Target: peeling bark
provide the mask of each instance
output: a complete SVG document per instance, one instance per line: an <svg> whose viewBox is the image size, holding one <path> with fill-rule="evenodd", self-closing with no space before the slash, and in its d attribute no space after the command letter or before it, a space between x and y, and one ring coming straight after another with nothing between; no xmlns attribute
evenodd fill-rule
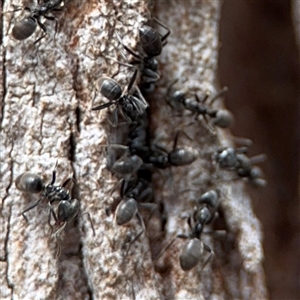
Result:
<svg viewBox="0 0 300 300"><path fill-rule="evenodd" d="M156 141L170 148L176 128L183 128L192 139L189 144L199 150L200 158L190 166L174 168L158 173L154 177L156 201L163 201L168 221L165 231L157 233L149 229L132 246L127 257L123 257L122 248L128 232L135 235L140 229L137 221L133 221L127 226L118 227L115 223L113 214L105 213L115 203L111 192L117 181L107 169L105 145L110 141L123 139L111 132L105 112L98 113L91 110L92 104L102 100L95 88L95 80L106 73L125 86L133 72L104 57L109 56L122 60L114 33L118 32L126 44L133 47L137 40L138 27L150 16L146 1L103 1L67 2L65 11L58 15L59 28L54 40L54 24L47 22L48 36L38 45L31 46L41 32L39 27L33 37L23 42L13 40L10 33L13 25L25 13L3 14L2 80L1 151L1 232L0 236L1 280L1 299L226 299L263 299L267 298L262 267L263 253L261 243L262 235L260 225L251 208L251 201L244 192L242 182L216 180L210 155L221 145L231 144L229 132L219 130L217 135L213 135L202 120L188 126L191 120L189 116L178 117L165 103L166 91L172 80L179 78L180 85L186 90L193 89L200 93L209 92L213 95L217 91L216 78L218 47L218 24L221 2L190 1L157 2L157 16L173 31L160 58L162 78L156 92L151 97L151 133ZM93 237L89 222L85 216L68 225L62 238L62 255L55 259L55 242L49 239L47 202L28 212L29 223L25 222L20 214L28 204L37 198L23 194L15 188L14 181L17 176L27 170L43 175L49 181L57 160L58 183L73 174L76 179L82 213L90 212L97 235ZM213 259L202 271L200 265L189 272L182 271L179 266L178 254L184 242L177 240L158 261L152 259L174 235L187 229L186 221L179 216L193 207L193 199L210 188L218 186L222 188L221 208L227 235L220 239L207 234L203 239L216 252ZM184 194L179 192L187 188L198 189L199 193L192 192ZM148 227L158 229L156 221L150 221ZM7 0L4 4L4 11L12 10Z"/></svg>

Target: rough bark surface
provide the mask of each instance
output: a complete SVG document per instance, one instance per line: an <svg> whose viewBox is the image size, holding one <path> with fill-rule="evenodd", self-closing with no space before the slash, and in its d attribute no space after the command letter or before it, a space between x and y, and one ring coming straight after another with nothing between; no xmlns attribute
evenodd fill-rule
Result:
<svg viewBox="0 0 300 300"><path fill-rule="evenodd" d="M96 80L105 73L125 85L132 74L131 70L104 57L109 56L125 61L120 54L121 48L114 33L118 32L125 44L134 47L137 41L138 27L150 17L147 1L67 1L65 10L57 15L59 22L58 31L54 39L54 24L47 20L48 35L39 45L32 45L41 32L39 28L32 38L22 42L13 40L11 36L12 25L23 16L24 12L3 14L3 44L1 50L2 73L1 96L1 175L0 294L3 299L265 299L267 295L264 284L264 274L262 268L263 252L261 244L262 235L259 222L252 211L251 202L243 190L243 182L216 180L216 172L210 156L218 147L231 144L229 134L219 130L215 136L201 119L189 126L190 116L178 117L165 103L167 88L174 79L179 79L179 86L187 90L193 89L200 93L217 93L216 74L218 47L218 24L221 2L168 1L156 3L156 14L172 31L160 59L162 77L157 90L149 99L151 110L151 134L156 142L170 148L177 128L183 129L193 140L183 139L182 143L189 144L198 149L200 156L197 162L187 167L173 168L154 175L156 201L164 203L168 222L163 233L155 220L149 221L148 230L132 246L127 257L124 257L123 245L128 233L135 234L141 230L137 221L132 221L128 226L118 227L110 210L115 201L111 192L118 180L107 170L105 144L123 139L110 129L106 114L91 111L92 104L103 101L95 87ZM77 184L77 197L80 201L82 213L91 213L96 233L94 238L86 215L68 225L62 237L62 255L55 259L55 241L49 238L47 203L42 203L28 213L28 224L20 215L27 205L38 198L23 194L15 188L14 181L19 174L28 170L40 174L49 182L56 162L59 183L73 174ZM186 221L180 216L194 207L193 199L211 187L221 187L221 213L226 235L221 238L206 234L203 239L215 252L214 259L201 271L201 264L189 272L181 271L177 256L185 241L177 240L157 261L153 258L176 234L187 230ZM3 11L13 10L9 1L4 1ZM200 192L180 193L185 189L196 189ZM14 4L25 5L15 0Z"/></svg>

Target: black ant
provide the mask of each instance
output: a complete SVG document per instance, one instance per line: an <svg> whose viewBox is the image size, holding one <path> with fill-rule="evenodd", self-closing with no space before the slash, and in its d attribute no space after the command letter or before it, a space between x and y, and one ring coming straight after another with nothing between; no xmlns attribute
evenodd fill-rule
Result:
<svg viewBox="0 0 300 300"><path fill-rule="evenodd" d="M145 24L140 27L139 32L140 45L144 53L143 55L134 51L134 50L123 44L121 38L117 35L119 41L127 51L137 59L131 62L131 64L139 64L142 76L142 90L146 92L151 92L154 88L154 83L160 79L160 75L158 71L158 63L155 57L161 54L163 46L168 42L166 40L170 33L170 30L163 24L155 18L153 20L162 27L168 31L162 36L158 31L151 27Z"/></svg>
<svg viewBox="0 0 300 300"><path fill-rule="evenodd" d="M145 113L139 117L134 124L130 127L128 135L128 140L127 145L132 156L133 155L138 155L143 161L147 160L146 157L148 157L150 149L149 145L148 140L149 139L147 130L148 126L148 117L146 113Z"/></svg>
<svg viewBox="0 0 300 300"><path fill-rule="evenodd" d="M203 269L211 258L213 254L213 250L201 240L201 235L203 231L205 225L209 223L214 217L217 211L219 204L219 195L218 191L214 190L210 190L202 195L197 201L198 207L194 209L193 214L188 216L188 224L191 230L188 235L182 234L177 235L178 238L188 239L188 240L183 247L181 253L179 257L181 269L185 271L188 271L195 267L200 261L205 251L209 252L209 257L203 262L202 269Z"/></svg>
<svg viewBox="0 0 300 300"><path fill-rule="evenodd" d="M214 158L220 168L223 169L231 170L235 171L239 178L247 178L250 183L258 187L262 187L266 185L266 180L262 178L263 176L262 172L260 168L253 164L265 161L266 157L264 154L259 155L249 158L246 154L248 151L248 146L246 147L238 147L240 148L227 147L219 149L214 155Z"/></svg>
<svg viewBox="0 0 300 300"><path fill-rule="evenodd" d="M50 20L56 20L56 18L47 14L56 11L61 11L64 4L64 0L50 0L45 2L36 8L24 7L24 10L29 11L30 15L22 19L15 24L12 30L12 34L15 39L20 40L24 40L28 38L36 31L37 25L43 30L44 34L34 42L37 43L47 35L47 29L45 25L41 21L41 17ZM22 8L18 8L13 12L23 10ZM55 26L57 28L57 22Z"/></svg>
<svg viewBox="0 0 300 300"><path fill-rule="evenodd" d="M54 185L56 180L56 173L55 168L52 173L52 179L49 184L45 184L40 176L36 174L29 172L25 172L17 177L15 182L16 186L20 191L28 193L41 193L42 196L35 202L27 207L21 214L28 223L28 220L25 213L37 206L41 200L46 199L48 200L49 207L50 209L48 223L52 231L51 219L51 215L54 218L56 225L61 226L54 234L57 241L58 248L57 249L57 258L60 254L60 250L61 248L60 243L59 236L67 224L67 223L71 221L78 215L79 209L79 201L76 199L72 199L69 191L66 187L73 179L69 178L61 185ZM89 213L86 213L88 216L94 235L95 233L91 219ZM55 212L53 204L58 201L57 212Z"/></svg>
<svg viewBox="0 0 300 300"><path fill-rule="evenodd" d="M123 176L130 175L134 173L140 168L143 163L143 161L138 155L130 153L129 150L128 146L117 144L108 144L110 145L106 146L108 149L112 149L112 148L124 150L126 151L122 156L112 163L108 163L108 168L112 171L110 172L116 173L121 176Z"/></svg>
<svg viewBox="0 0 300 300"><path fill-rule="evenodd" d="M173 145L173 149L169 152L162 148L157 146L151 148L148 153L144 156L144 163L152 163L155 167L163 169L172 166L181 166L188 165L195 161L199 157L199 152L195 149L191 147L180 147L182 148L177 147L178 138L180 133L185 133L179 130L176 134ZM188 138L190 137L185 134Z"/></svg>
<svg viewBox="0 0 300 300"><path fill-rule="evenodd" d="M219 197L220 195L218 190L209 190L200 196L200 197L197 201L197 205L194 209L192 213L187 216L187 222L189 226L190 230L190 234L177 234L177 238L186 239L188 240L184 245L181 251L179 258L181 268L185 271L189 271L193 268L201 261L205 251L209 253L209 255L204 261L201 269L203 269L211 258L214 253L212 249L201 240L201 236L203 232L205 225L210 224L217 214L217 212L219 205ZM175 237L168 244L160 253L155 259L156 260L173 244L176 239Z"/></svg>
<svg viewBox="0 0 300 300"><path fill-rule="evenodd" d="M53 170L51 183L45 184L40 176L36 174L30 172L26 172L18 176L15 182L16 186L20 191L28 193L41 193L42 195L36 202L28 206L22 213L22 215L28 223L28 219L24 214L35 207L39 204L42 199L47 199L51 206L54 202L58 202L64 200L70 201L71 197L69 191L66 187L72 179L68 179L61 185L54 185L56 178L56 172L57 171Z"/></svg>
<svg viewBox="0 0 300 300"><path fill-rule="evenodd" d="M208 94L207 93L201 101L196 93L191 93L193 98L189 97L190 92L189 94L181 90L176 90L171 93L171 89L178 80L175 80L169 88L167 100L168 104L175 109L180 111L184 109L196 114L196 118L201 114L205 120L207 124L209 124L207 116L212 119L212 124L218 127L222 128L226 128L232 125L233 121L233 117L231 112L225 109L212 109L207 107L205 103L208 98ZM209 106L211 106L213 102L229 90L225 87L221 90L213 97L210 100Z"/></svg>
<svg viewBox="0 0 300 300"><path fill-rule="evenodd" d="M140 179L123 180L121 190L122 201L118 204L115 215L117 225L123 225L129 222L136 216L142 229L134 238L130 243L130 245L134 243L142 234L145 230L145 225L143 219L138 210L138 206L153 210L157 206L153 203L149 203L153 196L153 191L150 183L145 180L140 178ZM128 253L130 246L127 250L127 254Z"/></svg>
<svg viewBox="0 0 300 300"><path fill-rule="evenodd" d="M139 116L143 114L148 106L148 104L142 95L138 87L134 86L138 96L135 96L134 93L130 93L133 87L134 83L136 79L138 70L136 68L132 77L127 87L123 91L120 85L113 79L109 77L102 77L98 80L99 88L100 93L110 101L110 102L97 106L92 108L92 110L101 110L116 104L117 108L114 113L114 117L112 123L113 126L116 126L118 122L118 108L125 119L130 123L134 120Z"/></svg>

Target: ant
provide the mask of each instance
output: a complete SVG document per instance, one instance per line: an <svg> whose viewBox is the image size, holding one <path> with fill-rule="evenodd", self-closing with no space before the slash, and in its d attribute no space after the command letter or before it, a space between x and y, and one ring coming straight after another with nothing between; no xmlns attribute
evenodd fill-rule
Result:
<svg viewBox="0 0 300 300"><path fill-rule="evenodd" d="M137 93L136 97L134 93L130 93L133 87L134 83L136 79L138 70L136 68L132 77L127 87L123 91L120 85L113 79L105 76L100 78L98 81L100 93L110 101L110 102L97 106L92 108L92 110L101 110L110 106L114 105L118 106L114 112L112 124L115 128L118 122L118 109L119 109L124 118L130 123L134 120L139 116L143 114L148 106L148 104L142 95L138 87L134 86Z"/></svg>
<svg viewBox="0 0 300 300"><path fill-rule="evenodd" d="M125 49L127 51L137 59L131 62L131 64L139 64L142 76L142 90L148 92L148 93L154 90L154 83L160 79L160 75L158 71L158 63L155 57L161 54L163 48L167 43L166 38L170 35L171 31L163 24L155 18L152 19L167 31L163 36L156 30L148 25L142 25L139 29L139 33L140 45L142 49L143 54L138 53L134 51L134 50L123 44L121 38L117 35L119 41Z"/></svg>
<svg viewBox="0 0 300 300"><path fill-rule="evenodd" d="M173 145L173 149L169 152L161 147L155 146L155 150L151 149L147 154L144 161L146 163L152 163L155 167L163 169L172 166L181 166L188 165L195 161L199 157L199 152L195 149L191 147L183 147L181 148L177 147L178 138L180 133L183 133L189 138L183 131L179 130L176 134Z"/></svg>
<svg viewBox="0 0 300 300"><path fill-rule="evenodd" d="M188 240L183 247L181 253L179 257L181 269L185 271L188 271L195 267L200 261L205 251L209 252L209 256L204 262L201 269L203 269L211 258L214 253L212 249L201 240L201 236L203 229L205 225L211 222L215 215L217 211L219 204L219 194L217 190L209 190L200 197L197 201L198 207L194 208L193 214L188 216L188 224L191 230L188 235L182 234L178 234L176 238L188 239Z"/></svg>
<svg viewBox="0 0 300 300"><path fill-rule="evenodd" d="M45 25L41 21L41 16L49 20L53 20L56 22L55 31L57 31L57 22L55 17L47 15L54 11L61 11L64 4L64 0L50 0L45 2L36 8L24 7L24 10L29 11L30 15L22 19L15 24L12 30L12 34L15 39L20 40L24 40L28 38L36 31L37 25L43 30L44 34L34 42L37 43L47 35L47 29ZM22 8L18 8L13 11L18 11L23 10Z"/></svg>
<svg viewBox="0 0 300 300"><path fill-rule="evenodd" d="M108 163L108 167L111 171L112 172L122 176L130 175L134 173L140 168L143 163L142 159L137 155L135 154L131 154L128 146L117 144L109 144L108 146L104 146L109 149L114 148L123 150L127 151L125 153L113 163Z"/></svg>
<svg viewBox="0 0 300 300"><path fill-rule="evenodd" d="M210 95L206 94L203 99L200 100L197 94L193 93L194 98L189 98L189 94L181 90L176 90L171 93L172 86L179 80L175 80L171 85L168 90L168 94L167 103L168 104L175 109L180 111L184 109L196 114L195 120L199 115L203 115L203 117L207 124L209 124L207 117L211 117L213 125L222 128L226 128L232 125L233 121L233 117L231 112L225 109L218 109L220 110L208 108L205 103L209 96ZM223 89L218 92L215 96L210 99L209 105L211 106L215 100L221 96L228 91L228 87L224 87Z"/></svg>
<svg viewBox="0 0 300 300"><path fill-rule="evenodd" d="M188 240L184 245L179 256L180 266L183 271L189 271L197 265L201 261L205 251L209 253L209 255L205 260L202 265L202 269L204 268L214 254L213 250L201 240L201 236L203 232L204 227L212 221L216 217L219 204L219 200L220 194L218 190L213 189L208 191L201 195L197 201L197 205L194 209L193 212L188 214L187 218L187 222L189 226L190 230L189 234L177 234L177 236L173 239L168 244L158 255L155 259L156 260L173 244L176 239L176 237L179 238Z"/></svg>
<svg viewBox="0 0 300 300"><path fill-rule="evenodd" d="M56 224L61 227L54 233L57 242L57 252L56 257L60 256L61 249L59 237L60 234L64 229L68 222L72 221L78 214L79 210L79 201L76 199L72 199L69 190L65 187L73 180L72 178L66 179L62 185L54 185L56 180L56 170L54 169L52 173L52 179L49 184L45 184L40 176L36 174L29 172L25 172L18 176L15 182L16 186L20 191L32 194L35 193L41 193L42 196L35 202L27 207L21 214L28 223L28 219L25 214L25 213L37 206L42 200L47 198L50 210L49 214L48 223L52 232L51 215L54 219ZM93 231L93 236L95 233L90 215L88 213L84 213L87 214ZM58 202L57 213L54 210L53 203Z"/></svg>
<svg viewBox="0 0 300 300"><path fill-rule="evenodd" d="M221 148L214 154L214 158L220 168L223 169L231 170L235 171L239 178L247 178L250 183L258 187L262 187L266 185L266 180L262 178L263 174L260 168L256 166L253 166L253 164L265 161L267 155L261 154L250 158L246 155L249 147L252 143L249 139L248 142L248 146L236 148L230 147Z"/></svg>
<svg viewBox="0 0 300 300"><path fill-rule="evenodd" d="M148 117L146 113L145 113L139 117L129 130L128 136L128 140L127 144L131 155L138 155L144 162L149 153L149 146L148 141L149 139L147 130L149 123L148 125Z"/></svg>
<svg viewBox="0 0 300 300"><path fill-rule="evenodd" d="M25 172L18 176L15 182L16 186L20 191L28 193L40 193L43 195L36 202L28 206L22 213L22 215L28 223L28 220L25 214L27 212L35 207L39 204L42 199L47 199L51 207L54 202L59 201L65 200L70 201L71 197L68 189L65 188L72 179L68 179L60 186L54 184L56 180L56 172L57 171L53 170L51 183L45 184L40 176L36 174L29 172Z"/></svg>
<svg viewBox="0 0 300 300"><path fill-rule="evenodd" d="M121 188L121 194L122 200L118 205L116 211L116 223L119 225L123 225L129 222L136 216L142 228L142 230L131 240L129 248L127 250L127 254L130 247L142 234L145 230L145 225L143 219L138 210L138 206L150 209L154 209L156 206L156 204L148 202L152 200L153 195L153 191L151 186L149 182L141 178L133 178L129 180L123 180Z"/></svg>

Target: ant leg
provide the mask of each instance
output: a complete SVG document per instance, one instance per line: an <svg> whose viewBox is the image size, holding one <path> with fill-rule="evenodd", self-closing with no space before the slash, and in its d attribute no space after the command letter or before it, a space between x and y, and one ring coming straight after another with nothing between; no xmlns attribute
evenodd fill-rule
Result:
<svg viewBox="0 0 300 300"><path fill-rule="evenodd" d="M122 40L118 33L116 31L115 35L116 34L118 40L122 45L126 51L127 51L132 55L140 60L144 59L137 53L132 49L125 45Z"/></svg>
<svg viewBox="0 0 300 300"><path fill-rule="evenodd" d="M12 4L12 6L13 6L17 7L11 11L7 11L2 14L11 13L12 13L23 10L23 9L22 7L18 6L16 6ZM26 10L26 6L24 9L24 10Z"/></svg>
<svg viewBox="0 0 300 300"><path fill-rule="evenodd" d="M52 236L53 232L53 226L51 224L51 216L52 216L55 222L56 225L58 223L58 219L53 209L52 205L49 204L49 209L48 220L48 224L50 228L50 236Z"/></svg>
<svg viewBox="0 0 300 300"><path fill-rule="evenodd" d="M54 41L58 30L58 23L57 18L52 16L48 16L44 15L44 18L48 20L55 21L55 28ZM62 9L55 9L55 11L62 11Z"/></svg>
<svg viewBox="0 0 300 300"><path fill-rule="evenodd" d="M170 29L156 18L154 16L153 20L162 27L166 29L167 31L167 33L161 37L161 41L163 42L165 41L165 44L163 44L163 47L166 43L165 39L166 40L168 36L169 36L171 32Z"/></svg>
<svg viewBox="0 0 300 300"><path fill-rule="evenodd" d="M51 216L52 216L55 222L55 224L58 224L58 219L56 213L55 213L52 205L50 203L49 206L49 211L50 209L49 214L48 223L50 227L52 227L50 221L51 223Z"/></svg>
<svg viewBox="0 0 300 300"><path fill-rule="evenodd" d="M87 215L88 218L93 232L93 236L97 235L95 233L95 231L94 226L91 218L90 213L86 212L77 217L83 217L81 216Z"/></svg>
<svg viewBox="0 0 300 300"><path fill-rule="evenodd" d="M228 86L227 88L226 86L222 88L215 96L210 99L210 101L209 105L212 105L214 102L216 100L220 97L224 95L228 90Z"/></svg>
<svg viewBox="0 0 300 300"><path fill-rule="evenodd" d="M44 34L33 43L36 44L42 40L47 34L47 30L46 26L42 23L41 22L40 20L37 20L37 22L41 29L43 30Z"/></svg>
<svg viewBox="0 0 300 300"><path fill-rule="evenodd" d="M66 188L70 191L72 190L74 185L77 187L78 187L76 183L76 180L72 177L67 178L62 184L62 187Z"/></svg>
<svg viewBox="0 0 300 300"><path fill-rule="evenodd" d="M238 154L247 154L247 153L249 149L250 148L246 146L244 147L240 147L235 149Z"/></svg>
<svg viewBox="0 0 300 300"><path fill-rule="evenodd" d="M138 205L143 208L150 210L150 213L147 219L147 224L151 218L152 217L154 212L157 207L157 204L155 203L139 203Z"/></svg>
<svg viewBox="0 0 300 300"><path fill-rule="evenodd" d="M189 140L192 140L192 138L183 131L184 130L179 129L177 131L176 129L176 134L174 140L173 146L173 150L175 150L177 146L178 140L180 134L184 134Z"/></svg>
<svg viewBox="0 0 300 300"><path fill-rule="evenodd" d="M112 102L114 101L110 102L94 107L93 106L91 110L101 110L105 108L109 107L114 104L116 104L116 102Z"/></svg>
<svg viewBox="0 0 300 300"><path fill-rule="evenodd" d="M253 144L252 140L246 138L238 137L233 137L233 142L236 144L242 145L248 148L250 148Z"/></svg>
<svg viewBox="0 0 300 300"><path fill-rule="evenodd" d="M60 237L56 237L57 247L57 249L55 257L58 258L60 256L61 252L61 242L59 238Z"/></svg>
<svg viewBox="0 0 300 300"><path fill-rule="evenodd" d="M133 123L133 121L129 116L124 113L122 109L120 109L120 112L123 117L126 121L127 122L123 123L125 122L121 123L120 124L129 124ZM115 126L115 128L117 124L118 126L118 122Z"/></svg>
<svg viewBox="0 0 300 300"><path fill-rule="evenodd" d="M139 69L131 64L121 62L118 60L110 56L105 56L105 58L107 58L111 60L112 60L120 65L128 67L133 69L137 70ZM137 64L141 62L135 61L136 65Z"/></svg>
<svg viewBox="0 0 300 300"><path fill-rule="evenodd" d="M126 91L130 91L133 85L134 84L137 77L138 71L139 70L134 67L133 66L131 67L135 68L135 70L129 83L126 89L124 90Z"/></svg>
<svg viewBox="0 0 300 300"><path fill-rule="evenodd" d="M142 230L132 239L134 240L131 240L124 257L126 257L127 256L131 246L134 242L138 240L138 238L142 235L145 230L145 225L142 217L138 211L136 214L136 216L139 222L142 227Z"/></svg>
<svg viewBox="0 0 300 300"><path fill-rule="evenodd" d="M109 144L107 145L103 145L104 147L111 148L121 149L124 150L128 150L128 146L120 144Z"/></svg>
<svg viewBox="0 0 300 300"><path fill-rule="evenodd" d="M201 268L201 270L205 267L210 260L214 254L213 250L207 245L203 243L203 246L206 251L210 253L208 257L204 262Z"/></svg>
<svg viewBox="0 0 300 300"><path fill-rule="evenodd" d="M115 185L110 192L110 196L112 196L112 195L117 189L121 184L121 192L124 184L124 178L122 179L120 179L116 185L115 183Z"/></svg>
<svg viewBox="0 0 300 300"><path fill-rule="evenodd" d="M154 261L157 261L169 248L173 245L176 240L176 237L175 237L173 238L172 238L170 242L164 247L163 248L159 253L154 259Z"/></svg>
<svg viewBox="0 0 300 300"><path fill-rule="evenodd" d="M38 207L38 205L43 198L43 197L41 198L32 204L31 204L21 213L24 218L26 221L27 222L28 222L28 218L25 216L25 212L27 212L32 209L36 207L37 205Z"/></svg>
<svg viewBox="0 0 300 300"><path fill-rule="evenodd" d="M207 126L206 126L208 130L213 134L211 135L216 135L217 133L217 131L213 128L209 122L208 117L207 119L207 115L203 115L203 117L205 121Z"/></svg>
<svg viewBox="0 0 300 300"><path fill-rule="evenodd" d="M138 72L138 68L137 68L134 66L130 64L120 62L114 58L109 56L106 56L106 58L107 58L114 61L120 65L125 66L131 68L135 70L131 79L127 87L127 88L124 89L123 94L123 96L126 91L130 91L136 79Z"/></svg>
<svg viewBox="0 0 300 300"><path fill-rule="evenodd" d="M200 99L198 95L195 93L194 92L194 96L197 102L204 104L208 98L209 96L209 94L207 93L204 95L202 99Z"/></svg>
<svg viewBox="0 0 300 300"><path fill-rule="evenodd" d="M57 160L53 170L52 173L52 179L50 183L50 185L53 185L55 183L56 179L56 169L58 162L58 160Z"/></svg>
<svg viewBox="0 0 300 300"><path fill-rule="evenodd" d="M61 252L61 243L59 237L60 233L63 231L66 226L67 222L63 222L65 223L54 233L57 243L57 249L56 258L58 258L60 256Z"/></svg>
<svg viewBox="0 0 300 300"><path fill-rule="evenodd" d="M2 14L11 13L12 13L23 10L26 11L32 12L32 9L31 8L27 6L23 7L12 4L11 4L14 8L15 6L15 9L11 11L7 11Z"/></svg>
<svg viewBox="0 0 300 300"><path fill-rule="evenodd" d="M185 234L177 234L176 238L177 237L178 238L185 239L189 239L189 236Z"/></svg>
<svg viewBox="0 0 300 300"><path fill-rule="evenodd" d="M148 107L149 107L149 105L147 101L145 99L140 90L138 86L135 86L136 90L136 93L137 91L139 97L138 99L142 101L138 103L142 104L144 106L143 111Z"/></svg>
<svg viewBox="0 0 300 300"><path fill-rule="evenodd" d="M254 165L255 164L263 162L267 159L267 155L265 154L261 154L254 156L250 158L249 159L251 163L252 164Z"/></svg>
<svg viewBox="0 0 300 300"><path fill-rule="evenodd" d="M118 122L118 114L119 110L118 105L114 111L113 110L112 118L108 118L109 123L110 121L111 126L115 128L116 126L117 128Z"/></svg>
<svg viewBox="0 0 300 300"><path fill-rule="evenodd" d="M173 87L179 80L178 78L174 80L173 81L170 85L167 90L167 95L169 95Z"/></svg>

